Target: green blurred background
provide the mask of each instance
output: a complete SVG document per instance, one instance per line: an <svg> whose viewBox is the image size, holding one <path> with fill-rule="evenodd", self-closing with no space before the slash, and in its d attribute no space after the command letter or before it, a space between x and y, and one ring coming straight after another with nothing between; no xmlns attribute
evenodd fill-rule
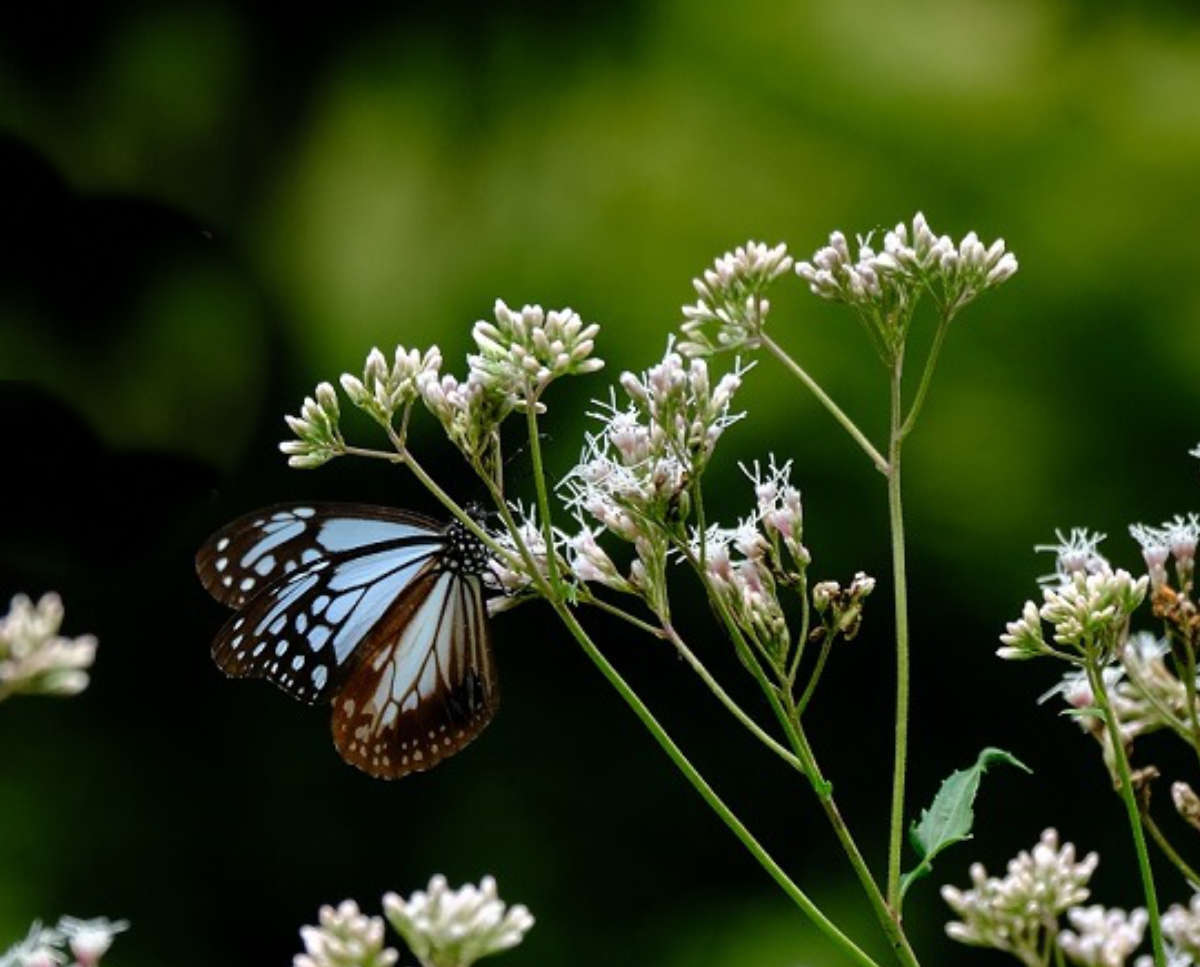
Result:
<svg viewBox="0 0 1200 967"><path fill-rule="evenodd" d="M408 478L343 460L316 472L288 471L275 450L283 422L315 382L359 367L368 347L438 343L460 369L471 325L496 299L572 306L601 325L605 373L556 389L546 425L554 473L575 461L586 402L621 371L656 359L697 274L715 255L753 236L807 256L833 227L860 232L924 211L937 231L1006 237L1022 271L957 322L905 469L916 662L910 807L928 802L940 778L990 743L1012 749L1037 771L989 776L979 804L980 833L912 891L907 922L927 965L1005 963L945 940L938 883L964 883L971 859L995 868L1049 825L1103 857L1094 896L1112 906L1139 902L1123 817L1089 739L1034 700L1059 670L995 661L996 636L1049 565L1030 551L1057 527L1086 524L1108 532L1115 561L1139 563L1124 526L1196 507L1197 465L1184 454L1200 437L1200 14L1191 3L1102 4L1040 0L852 1L828 4L340 5L316 13L249 11L218 3L37 5L0 30L0 159L5 219L0 262L0 406L6 431L0 593L61 591L70 633L97 632L102 646L92 689L73 701L14 700L0 710L0 949L38 916L110 914L134 921L110 958L115 967L286 964L319 904L352 895L375 911L382 890L412 891L439 870L456 883L494 873L506 898L530 905L539 923L506 964L829 967L842 964L682 781L575 647L530 606L494 623L505 699L497 721L468 751L431 773L384 786L343 767L329 744L327 719L260 684L224 682L206 654L222 615L191 575L191 553L213 527L258 504L296 498L365 499L434 510ZM765 359L741 398L752 417L724 439L711 500L730 520L749 499L735 461L774 453L796 459L816 577L845 578L860 567L882 579L860 639L838 652L810 714L812 739L870 861L883 867L892 683L885 501L880 478L809 396ZM694 758L806 890L881 959L886 950L806 788L739 732L671 653L596 621L597 636ZM773 332L878 439L886 420L883 374L857 324L791 279L774 292ZM680 611L694 644L742 700L764 712L691 588L680 585ZM416 444L461 499L478 496L428 421L418 423ZM1151 742L1145 750L1175 779L1195 770ZM1200 848L1168 813L1161 818L1194 859ZM1162 869L1164 900L1186 900L1184 884ZM520 459L509 470L528 489Z"/></svg>

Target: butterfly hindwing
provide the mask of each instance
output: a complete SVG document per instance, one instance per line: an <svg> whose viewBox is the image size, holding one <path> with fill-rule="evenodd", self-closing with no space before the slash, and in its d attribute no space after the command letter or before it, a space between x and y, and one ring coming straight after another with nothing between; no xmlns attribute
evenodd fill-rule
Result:
<svg viewBox="0 0 1200 967"><path fill-rule="evenodd" d="M349 554L367 554L373 548L391 545L398 541L426 539L441 532L438 522L398 509L369 505L330 503L278 504L239 518L212 535L197 552L195 563L201 582L213 597L227 606L240 609L264 589L321 560Z"/></svg>
<svg viewBox="0 0 1200 967"><path fill-rule="evenodd" d="M432 568L411 583L361 645L362 655L333 699L333 733L335 745L345 761L379 778L398 778L411 772L429 769L473 740L495 714L499 697L492 657L481 581L477 575Z"/></svg>

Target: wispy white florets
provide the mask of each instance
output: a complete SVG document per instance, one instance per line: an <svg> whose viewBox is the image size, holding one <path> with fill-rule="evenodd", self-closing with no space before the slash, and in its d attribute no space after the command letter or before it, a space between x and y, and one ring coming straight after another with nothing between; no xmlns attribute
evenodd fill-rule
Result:
<svg viewBox="0 0 1200 967"><path fill-rule="evenodd" d="M128 921L112 921L102 918L84 920L63 916L54 928L44 928L39 921L34 923L26 937L0 956L0 967L57 967L71 962L74 967L97 967L111 946L115 935L128 929Z"/></svg>
<svg viewBox="0 0 1200 967"><path fill-rule="evenodd" d="M754 486L758 519L767 535L774 541L782 541L797 567L802 568L810 562L810 555L802 543L803 529L803 510L800 491L790 483L792 460L779 465L771 453L766 468L761 467L757 460L750 466L742 464L741 469Z"/></svg>
<svg viewBox="0 0 1200 967"><path fill-rule="evenodd" d="M313 397L305 397L299 416L285 416L286 422L297 438L279 443L279 449L289 456L288 464L295 468L308 469L317 467L345 452L345 444L339 428L340 410L336 392L331 384L323 382L316 387Z"/></svg>
<svg viewBox="0 0 1200 967"><path fill-rule="evenodd" d="M415 401L419 397L418 380L425 373L436 374L441 365L441 353L436 345L421 354L418 350L397 346L390 368L383 354L378 348L373 348L367 357L361 379L349 373L343 374L340 381L344 391L353 404L366 412L384 426L390 426L394 413Z"/></svg>
<svg viewBox="0 0 1200 967"><path fill-rule="evenodd" d="M491 534L496 541L507 553L505 559L494 556L489 561L492 578L496 586L511 596L528 589L539 576L545 579L548 575L548 551L545 539L545 532L538 520L535 506L527 508L519 502L513 502L510 506L520 539L532 558L538 574L531 573L528 564L523 558L512 535L505 527ZM500 598L488 603L493 612L504 609L511 602L512 598ZM556 543L563 539L562 535L554 534Z"/></svg>
<svg viewBox="0 0 1200 967"><path fill-rule="evenodd" d="M1032 851L1023 851L1009 863L1005 877L989 877L981 863L970 867L972 887L964 892L948 885L942 888L942 897L962 920L947 923L946 932L951 938L967 944L991 947L1011 953L1026 963L1040 963L1044 929L1062 913L1088 898L1087 883L1100 861L1094 852L1077 862L1074 845L1067 843L1060 848L1056 831L1048 828Z"/></svg>
<svg viewBox="0 0 1200 967"><path fill-rule="evenodd" d="M105 918L81 919L66 916L61 918L55 929L64 939L75 958L78 967L96 967L112 945L115 935L128 929L129 925L127 921L111 921Z"/></svg>
<svg viewBox="0 0 1200 967"><path fill-rule="evenodd" d="M1045 585L1065 584L1079 574L1095 574L1111 569L1108 560L1099 552L1098 547L1106 538L1105 534L1078 527L1065 534L1060 530L1056 530L1056 543L1035 545L1034 551L1055 554L1055 570L1049 574L1038 577L1038 583Z"/></svg>
<svg viewBox="0 0 1200 967"><path fill-rule="evenodd" d="M458 890L450 890L444 877L439 875L432 878L426 891L416 891L406 900L391 892L384 897L384 910L388 919L424 967L468 967L482 957L517 946L534 923L534 919L522 904L507 908L498 896L495 879L485 876L477 888L469 883Z"/></svg>
<svg viewBox="0 0 1200 967"><path fill-rule="evenodd" d="M62 602L57 594L49 593L42 596L35 606L25 594L13 597L8 614L0 619L0 699L15 693L65 695L77 694L87 687L89 680L87 670L94 662L97 640L90 634L71 639L59 635L63 614Z"/></svg>
<svg viewBox="0 0 1200 967"><path fill-rule="evenodd" d="M1190 585L1194 573L1197 545L1200 540L1200 516L1193 513L1185 517L1179 515L1157 527L1140 524L1131 525L1129 529L1132 536L1141 547L1152 586L1158 589L1168 581L1166 566L1168 558L1173 559L1180 589L1186 589Z"/></svg>
<svg viewBox="0 0 1200 967"><path fill-rule="evenodd" d="M577 313L568 308L546 312L538 305L527 305L518 310L511 309L501 300L497 300L494 309L495 323L482 320L475 324L472 334L479 352L468 357L472 375L489 388L511 396L515 407L523 407L527 398L535 400L552 380L565 375L593 372L603 367L603 361L591 356L599 326L593 323L585 325Z"/></svg>
<svg viewBox="0 0 1200 967"><path fill-rule="evenodd" d="M747 369L736 367L712 385L706 360L696 359L686 364L679 354L669 349L661 362L640 375L624 372L619 380L629 399L627 406L618 407L614 394L593 415L604 423L599 432L587 435L581 462L566 475L559 486L566 492L568 506L587 514L628 542L651 536L655 525L686 514L687 487L703 470L723 431L743 415L731 412L731 401Z"/></svg>
<svg viewBox="0 0 1200 967"><path fill-rule="evenodd" d="M384 946L384 923L380 917L369 917L361 913L354 900L345 900L337 908L327 905L319 909L319 926L305 926L299 931L306 951L294 957L293 967L391 967L399 958L397 951Z"/></svg>
<svg viewBox="0 0 1200 967"><path fill-rule="evenodd" d="M1148 921L1147 912L1143 909L1136 909L1127 914L1121 909L1106 909L1098 904L1088 907L1078 907L1068 910L1067 917L1074 930L1065 930L1059 935L1058 943L1071 962L1086 967L1125 967L1126 960L1141 943Z"/></svg>
<svg viewBox="0 0 1200 967"><path fill-rule="evenodd" d="M682 310L684 321L681 327L683 338L678 345L679 352L688 356L708 355L716 351L756 347L770 307L764 293L770 283L791 269L793 262L783 242L771 248L762 243L751 241L715 260L713 266L692 282L699 300L693 305L685 305Z"/></svg>

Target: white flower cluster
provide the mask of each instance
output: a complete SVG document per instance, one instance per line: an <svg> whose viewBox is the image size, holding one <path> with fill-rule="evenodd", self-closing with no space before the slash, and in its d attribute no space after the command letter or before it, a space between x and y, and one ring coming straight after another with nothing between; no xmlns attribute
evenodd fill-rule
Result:
<svg viewBox="0 0 1200 967"><path fill-rule="evenodd" d="M523 905L506 906L498 896L495 880L489 876L484 877L478 887L468 884L457 890L450 890L444 877L437 875L430 880L427 890L414 892L406 901L392 892L383 899L385 915L424 967L468 967L480 958L518 945L534 923L534 918Z"/></svg>
<svg viewBox="0 0 1200 967"><path fill-rule="evenodd" d="M1067 917L1074 930L1064 930L1058 937L1059 945L1070 961L1083 967L1125 967L1127 959L1141 943L1148 921L1147 911L1139 908L1128 913L1118 908L1106 909L1098 904L1088 907L1076 907L1067 911Z"/></svg>
<svg viewBox="0 0 1200 967"><path fill-rule="evenodd" d="M1121 644L1131 615L1145 598L1149 583L1147 575L1136 579L1123 569L1112 570L1106 559L1095 550L1103 536L1076 529L1058 544L1038 546L1038 550L1053 550L1056 554L1056 571L1043 586L1043 603L1040 608L1032 601L1027 601L1018 620L1008 623L1000 639L1003 645L996 654L1004 659L1025 659L1053 653L1043 637L1042 621L1054 626L1054 641L1058 644L1071 646L1082 652L1090 643L1099 646L1110 657Z"/></svg>
<svg viewBox="0 0 1200 967"><path fill-rule="evenodd" d="M696 358L688 363L670 347L661 362L639 376L626 371L619 379L630 403L624 408L617 406L615 392L594 416L604 423L599 432L587 434L581 460L560 482L567 506L580 517L586 515L623 540L633 543L638 554L627 581L616 572L616 567L595 542L595 530L568 541L574 574L581 580L605 579L603 583L625 591L631 585L644 592L656 589L665 560L664 532L687 518L690 511L689 485L703 474L721 433L742 416L731 412L731 403L747 369L737 366L712 384L706 360Z"/></svg>
<svg viewBox="0 0 1200 967"><path fill-rule="evenodd" d="M1088 899L1087 883L1099 863L1098 855L1092 852L1077 863L1075 848L1070 842L1060 846L1055 829L1046 829L1032 851L1023 851L1008 863L1006 877L989 877L984 867L976 862L970 869L972 887L964 892L948 885L942 887L941 896L962 920L949 922L946 927L947 936L966 944L989 947L1008 952L1030 966L1042 963L1043 932L1065 911Z"/></svg>
<svg viewBox="0 0 1200 967"><path fill-rule="evenodd" d="M1158 527L1136 524L1130 526L1130 533L1141 547L1152 587L1157 589L1169 583L1166 565L1168 558L1173 559L1178 583L1178 589L1185 592L1190 590L1194 572L1197 545L1200 540L1200 516L1192 512L1186 518L1178 516Z"/></svg>
<svg viewBox="0 0 1200 967"><path fill-rule="evenodd" d="M339 428L340 410L336 392L329 382L321 382L316 388L313 396L305 398L299 416L285 415L285 421L297 438L279 443L280 451L288 455L288 466L300 469L311 469L322 465L345 452L345 443Z"/></svg>
<svg viewBox="0 0 1200 967"><path fill-rule="evenodd" d="M811 261L796 264L796 273L809 283L811 290L820 297L857 304L882 298L889 284L914 283L940 286L944 305L952 309L961 307L986 289L998 285L1012 276L1019 267L1014 255L1006 250L1002 238L985 247L974 231L970 232L956 245L949 235L935 235L921 212L913 217L911 230L902 222L886 233L882 252L876 252L869 243L869 237L860 241L857 261L852 261L845 237L840 231L832 233L827 247L818 250Z"/></svg>
<svg viewBox="0 0 1200 967"><path fill-rule="evenodd" d="M595 324L584 325L578 314L569 309L545 311L538 305L525 306L519 311L510 310L503 301L497 300L494 310L495 322L477 321L472 333L479 353L468 356L469 372L466 380L428 370L419 373L416 384L428 409L437 417L450 439L474 465L483 460L501 422L514 410L523 409L530 399L538 413L545 409L537 400L552 380L564 375L590 373L602 367L603 361L591 357L599 327Z"/></svg>
<svg viewBox="0 0 1200 967"><path fill-rule="evenodd" d="M741 465L743 472L754 485L758 520L778 555L779 543L783 544L797 569L803 569L811 560L809 553L802 543L803 527L803 512L800 491L790 483L792 460L777 465L774 454L770 454L765 470L756 460L752 467Z"/></svg>
<svg viewBox="0 0 1200 967"><path fill-rule="evenodd" d="M1172 967L1177 963L1187 965L1200 964L1200 894L1195 894L1191 899L1187 907L1177 904L1173 905L1162 915L1161 924L1164 937L1168 942L1170 948ZM1140 958L1136 967L1152 967L1152 961L1148 958Z"/></svg>
<svg viewBox="0 0 1200 967"><path fill-rule="evenodd" d="M59 635L63 614L63 606L58 594L46 593L35 606L26 595L18 595L13 598L8 614L0 619L0 699L16 693L63 695L72 695L83 691L89 683L88 669L93 663L97 647L97 640L90 634L71 639Z"/></svg>
<svg viewBox="0 0 1200 967"><path fill-rule="evenodd" d="M362 379L345 372L339 379L343 390L354 405L363 410L383 426L390 427L395 412L411 404L420 396L419 381L426 372L436 374L441 365L441 353L436 345L421 354L418 350L397 346L391 368L380 350L373 347L365 361Z"/></svg>
<svg viewBox="0 0 1200 967"><path fill-rule="evenodd" d="M0 967L60 967L70 961L73 967L97 967L111 946L115 935L128 929L128 921L112 921L102 918L84 920L72 917L62 917L54 928L47 928L35 921L26 937L0 956Z"/></svg>
<svg viewBox="0 0 1200 967"><path fill-rule="evenodd" d="M693 284L699 300L695 304L683 306L682 338L677 348L683 354L689 356L709 355L717 351L756 347L771 305L763 295L770 283L790 270L794 263L783 242L773 247L752 240L717 259Z"/></svg>
<svg viewBox="0 0 1200 967"><path fill-rule="evenodd" d="M596 323L585 325L577 313L568 308L546 312L538 305L527 305L518 311L511 310L502 300L497 300L494 307L495 323L482 320L476 322L472 334L479 352L467 357L472 373L478 373L484 384L510 395L518 409L529 398L536 400L551 381L565 375L591 373L603 367L603 360L591 357L599 327Z"/></svg>
<svg viewBox="0 0 1200 967"><path fill-rule="evenodd" d="M436 345L423 352L398 345L391 366L378 348L370 351L361 378L349 373L341 375L341 386L351 402L390 430L395 412L404 412L419 396L453 442L477 468L486 457L500 423L515 409L522 409L531 398L539 412L544 408L536 400L552 380L564 375L590 373L604 365L592 356L598 325L585 323L570 309L545 311L537 304L512 311L499 299L494 308L495 322L478 321L472 331L478 352L468 356L469 373L465 381L441 372L442 358ZM293 468L314 468L347 451L339 426L340 415L337 395L331 384L323 381L304 402L299 415L284 418L297 438L279 444Z"/></svg>
<svg viewBox="0 0 1200 967"><path fill-rule="evenodd" d="M759 641L775 656L785 655L790 647L790 634L785 615L778 599L777 584L772 565L770 545L763 534L756 515L750 515L733 528L711 525L703 535L692 534L692 553L699 558L700 539L704 540L704 561L709 583L714 593L724 601L736 624L746 633Z"/></svg>
<svg viewBox="0 0 1200 967"><path fill-rule="evenodd" d="M529 588L536 578L522 558L515 540L506 527L492 532L492 537L507 553L504 558L493 556L489 562L492 581L497 588L505 593L504 597L493 598L489 603L489 609L493 614L510 606L516 600L513 596ZM542 577L548 576L548 550L546 545L544 529L538 521L535 507L526 509L519 501L510 505L521 541L529 552L538 574Z"/></svg>
<svg viewBox="0 0 1200 967"><path fill-rule="evenodd" d="M1110 650L1117 645L1116 637L1126 629L1129 617L1144 600L1148 586L1148 577L1134 578L1124 569L1089 575L1076 574L1072 580L1058 588L1047 587L1043 591L1045 601L1040 611L1042 619L1054 626L1054 641L1079 647L1087 640L1099 641Z"/></svg>
<svg viewBox="0 0 1200 967"><path fill-rule="evenodd" d="M319 909L319 926L305 926L299 931L306 951L293 957L293 967L391 967L400 958L396 950L384 947L384 923L380 917L369 917L361 913L356 903L348 898L336 908L326 905Z"/></svg>
<svg viewBox="0 0 1200 967"><path fill-rule="evenodd" d="M796 263L795 272L808 283L812 292L822 298L846 303L858 310L885 354L897 352L903 341L915 305L922 292L929 292L938 300L941 310L948 318L984 291L1002 283L1017 271L1017 262L1000 238L987 247L971 231L956 245L948 235L936 236L921 213L914 215L911 230L903 222L885 234L882 252L872 246L870 235L858 239L857 257L852 257L845 235L839 231L831 233L828 245L818 250L810 261Z"/></svg>

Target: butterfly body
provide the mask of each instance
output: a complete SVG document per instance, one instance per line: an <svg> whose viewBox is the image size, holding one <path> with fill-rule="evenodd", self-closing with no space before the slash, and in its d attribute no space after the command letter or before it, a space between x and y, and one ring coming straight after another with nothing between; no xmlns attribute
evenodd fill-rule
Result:
<svg viewBox="0 0 1200 967"><path fill-rule="evenodd" d="M332 703L334 743L344 760L377 777L394 778L429 768L469 743L493 717L499 700L481 579L490 559L485 546L458 521L445 525L403 510L360 504L308 504L274 506L238 519L213 535L196 554L196 569L204 586L216 599L236 610L212 643L214 661L228 676L265 678L306 704Z"/></svg>

